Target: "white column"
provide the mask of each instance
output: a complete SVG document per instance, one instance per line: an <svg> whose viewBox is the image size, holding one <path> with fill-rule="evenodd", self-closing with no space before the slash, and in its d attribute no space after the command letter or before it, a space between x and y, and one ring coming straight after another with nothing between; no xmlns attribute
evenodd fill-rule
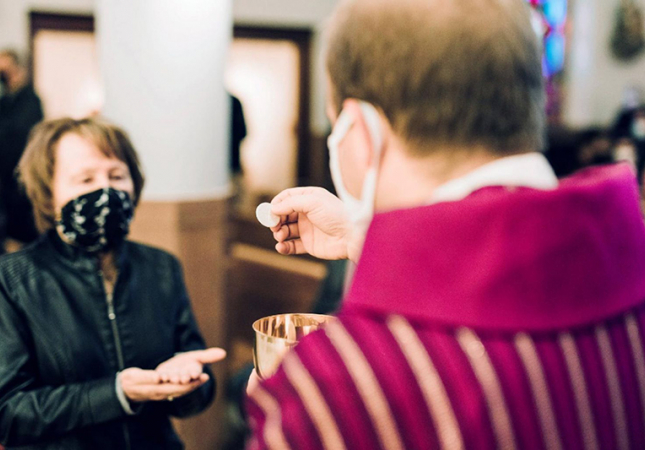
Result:
<svg viewBox="0 0 645 450"><path fill-rule="evenodd" d="M224 68L232 30L232 0L96 0L97 33L102 73L106 91L104 117L122 126L128 131L141 158L147 178L144 200L161 201L189 201L224 197L228 191L228 164L230 103L223 84Z"/></svg>

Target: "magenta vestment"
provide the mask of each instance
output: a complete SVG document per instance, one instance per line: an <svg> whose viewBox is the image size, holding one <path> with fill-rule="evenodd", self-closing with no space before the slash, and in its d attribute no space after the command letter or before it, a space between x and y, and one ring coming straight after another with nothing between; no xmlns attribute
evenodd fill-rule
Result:
<svg viewBox="0 0 645 450"><path fill-rule="evenodd" d="M491 187L478 190L463 200L377 215L369 230L359 266L336 325L309 336L287 356L277 374L252 393L247 406L254 432L249 448L358 450L391 449L645 449L645 232L636 182L626 165L589 169L561 182L558 190L544 191L525 188Z"/></svg>

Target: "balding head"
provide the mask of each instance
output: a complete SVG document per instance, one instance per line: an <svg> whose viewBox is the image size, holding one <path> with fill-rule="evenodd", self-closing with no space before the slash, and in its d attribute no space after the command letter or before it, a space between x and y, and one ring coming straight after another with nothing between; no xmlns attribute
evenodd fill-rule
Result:
<svg viewBox="0 0 645 450"><path fill-rule="evenodd" d="M0 51L0 58L4 58L8 60L11 64L13 64L17 66L23 66L20 56L17 51L16 51L12 49L3 49L1 50Z"/></svg>
<svg viewBox="0 0 645 450"><path fill-rule="evenodd" d="M8 72L15 72L21 70L25 68L22 59L19 54L15 50L9 49L0 49L0 70L4 70Z"/></svg>
<svg viewBox="0 0 645 450"><path fill-rule="evenodd" d="M331 21L328 34L327 67L331 83L334 106L340 110L345 99L353 98L367 101L382 109L396 134L409 144L411 151L426 152L428 148L482 146L496 153L505 154L542 149L545 120L545 98L541 62L541 46L531 24L528 6L523 0L345 0L337 9Z"/></svg>
<svg viewBox="0 0 645 450"><path fill-rule="evenodd" d="M18 53L12 50L0 50L0 81L4 92L5 88L9 92L14 92L20 89L28 82L26 69L22 64L21 58Z"/></svg>

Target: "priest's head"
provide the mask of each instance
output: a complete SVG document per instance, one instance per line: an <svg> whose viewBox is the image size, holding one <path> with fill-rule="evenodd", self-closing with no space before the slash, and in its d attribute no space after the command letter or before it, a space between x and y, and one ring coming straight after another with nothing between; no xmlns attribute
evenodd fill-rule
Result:
<svg viewBox="0 0 645 450"><path fill-rule="evenodd" d="M541 59L542 46L532 26L529 8L524 0L347 0L341 2L329 23L326 42L326 69L328 85L327 114L335 126L330 143L334 180L354 198L366 197L365 189L373 190L377 208L385 209L417 204L429 195L434 187L491 160L504 156L542 150L545 133L545 93Z"/></svg>

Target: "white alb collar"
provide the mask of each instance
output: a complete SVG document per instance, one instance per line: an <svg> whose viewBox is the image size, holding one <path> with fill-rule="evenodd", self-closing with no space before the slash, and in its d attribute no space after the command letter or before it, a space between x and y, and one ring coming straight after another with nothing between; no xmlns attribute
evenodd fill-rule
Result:
<svg viewBox="0 0 645 450"><path fill-rule="evenodd" d="M493 186L525 187L542 190L550 190L558 187L558 180L546 158L541 153L533 152L526 154L509 156L501 158L486 164L459 178L450 181L440 186L434 191L430 203L436 203L462 200L475 191L484 187Z"/></svg>

